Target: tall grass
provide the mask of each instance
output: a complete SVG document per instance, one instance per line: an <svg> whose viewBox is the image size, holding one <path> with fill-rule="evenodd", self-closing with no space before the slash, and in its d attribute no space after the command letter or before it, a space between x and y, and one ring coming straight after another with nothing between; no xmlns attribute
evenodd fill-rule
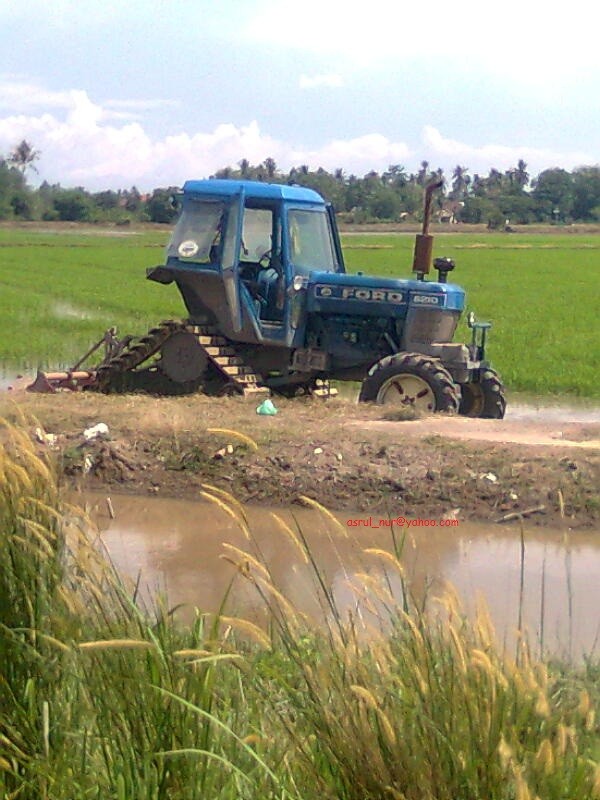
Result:
<svg viewBox="0 0 600 800"><path fill-rule="evenodd" d="M174 624L169 610L159 602L151 612L140 606L134 586L128 590L84 533L86 521L61 504L50 466L36 456L26 435L18 429L6 428L7 446L0 450L2 475L0 496L0 797L114 798L286 797L278 777L244 738L255 734L258 715L252 707L258 696L246 702L237 655L217 620L210 623L199 613L194 624L182 630Z"/></svg>
<svg viewBox="0 0 600 800"><path fill-rule="evenodd" d="M402 568L400 542L394 552L371 550L364 557L386 567L383 581L367 569L354 587L361 605L349 616L344 616L301 531L279 520L281 534L312 567L314 590L322 608L321 623L306 618L280 592L255 547L242 506L223 492L205 487L249 535L248 550L226 549L237 580L250 581L265 603L266 628L226 615L227 597L219 614L209 617L198 612L192 625L179 626L164 600L144 609L135 586L125 586L86 534L86 520L62 502L50 465L37 456L25 433L4 426L0 456L0 796L15 798L239 798L461 800L585 799L600 797L600 745L595 715L599 698L597 665L559 667L532 659L523 639L516 656L499 651L485 610L469 623L451 592L425 610L413 606Z"/></svg>

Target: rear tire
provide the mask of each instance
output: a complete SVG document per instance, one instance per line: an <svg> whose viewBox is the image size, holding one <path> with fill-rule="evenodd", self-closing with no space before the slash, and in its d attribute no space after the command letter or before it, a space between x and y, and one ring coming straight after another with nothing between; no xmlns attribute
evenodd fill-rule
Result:
<svg viewBox="0 0 600 800"><path fill-rule="evenodd" d="M441 412L457 413L460 400L459 389L448 372L438 360L415 353L402 353L383 358L372 367L363 382L359 398L359 402L374 402L378 404L412 408L422 413Z"/></svg>
<svg viewBox="0 0 600 800"><path fill-rule="evenodd" d="M481 371L480 382L460 384L461 396L459 410L460 414L468 417L477 418L500 419L504 418L506 406L506 398L503 384L499 376L494 370L487 368Z"/></svg>

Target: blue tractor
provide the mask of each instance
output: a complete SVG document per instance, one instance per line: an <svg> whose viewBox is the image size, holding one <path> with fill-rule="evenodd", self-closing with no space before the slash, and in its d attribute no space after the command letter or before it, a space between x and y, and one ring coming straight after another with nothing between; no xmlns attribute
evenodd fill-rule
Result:
<svg viewBox="0 0 600 800"><path fill-rule="evenodd" d="M469 320L473 335L471 344L454 343L452 339L465 304L465 290L446 281L455 264L448 258L435 259L438 280L428 281L433 243L428 228L434 185L426 189L423 232L417 236L412 279L384 278L346 272L333 209L313 190L296 186L232 180L192 180L185 183L180 198L181 212L167 249L166 263L148 270L148 278L163 284L175 283L187 308L188 320L162 323L142 338L110 343L105 360L89 375L88 386L105 390L134 385L172 390L248 394L270 392L289 396L330 393L330 380L361 382L360 400L430 411L448 411L476 417L503 418L506 402L501 380L485 359L485 340L489 324Z"/></svg>

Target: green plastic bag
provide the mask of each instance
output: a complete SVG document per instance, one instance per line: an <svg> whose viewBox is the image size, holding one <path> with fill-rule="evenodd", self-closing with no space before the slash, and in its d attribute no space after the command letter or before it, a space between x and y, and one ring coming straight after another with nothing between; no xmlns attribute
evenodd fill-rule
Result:
<svg viewBox="0 0 600 800"><path fill-rule="evenodd" d="M270 398L266 398L257 408L256 413L260 415L274 415L278 413L278 411L272 402Z"/></svg>

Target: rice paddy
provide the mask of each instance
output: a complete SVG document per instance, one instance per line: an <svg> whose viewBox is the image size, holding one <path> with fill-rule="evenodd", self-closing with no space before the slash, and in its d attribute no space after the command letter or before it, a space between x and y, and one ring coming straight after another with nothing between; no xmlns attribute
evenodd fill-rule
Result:
<svg viewBox="0 0 600 800"><path fill-rule="evenodd" d="M487 353L510 390L540 395L600 398L600 339L595 300L600 280L600 237L585 235L443 234L436 236L434 254L452 257L458 265L451 278L466 289L468 310L474 310L478 318L493 322ZM0 365L7 369L69 366L109 327L116 325L120 333L140 335L161 320L184 315L184 307L176 288L145 281L145 268L162 262L168 231L133 233L95 232L87 233L0 229L0 315L3 335L0 340ZM414 239L411 235L361 234L345 236L347 270L397 277L409 277ZM463 321L456 340L469 340L470 334Z"/></svg>

